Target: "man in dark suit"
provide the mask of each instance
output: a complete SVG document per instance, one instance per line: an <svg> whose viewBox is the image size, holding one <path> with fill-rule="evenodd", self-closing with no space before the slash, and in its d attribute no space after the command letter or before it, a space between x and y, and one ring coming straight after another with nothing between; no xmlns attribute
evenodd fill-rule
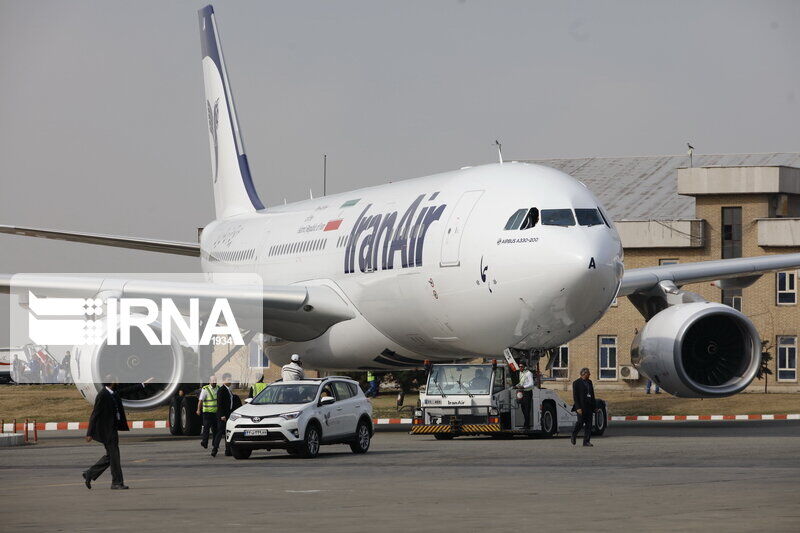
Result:
<svg viewBox="0 0 800 533"><path fill-rule="evenodd" d="M141 384L122 389L118 388L115 377L109 375L105 377L103 388L97 395L87 430L86 441L90 442L94 440L103 444L107 453L91 467L82 474L87 488L91 490L91 482L97 479L110 465L112 476L112 482L111 489L118 490L128 489L128 486L124 484L120 460L118 431L129 431L128 424L120 394L134 388L144 387L152 378Z"/></svg>
<svg viewBox="0 0 800 533"><path fill-rule="evenodd" d="M217 395L217 430L213 438L211 456L215 457L217 453L219 445L221 439L225 439L226 427L227 420L233 411L242 405L239 397L231 390L231 373L225 373L222 377L223 385L218 388ZM225 456L231 456L230 446L226 438L225 443Z"/></svg>
<svg viewBox="0 0 800 533"><path fill-rule="evenodd" d="M573 410L577 413L578 417L571 436L571 443L575 446L577 436L581 428L584 427L584 435L583 446L593 446L590 442L594 414L596 410L596 402L592 382L590 379L590 372L588 368L583 368L580 372L580 377L573 382Z"/></svg>

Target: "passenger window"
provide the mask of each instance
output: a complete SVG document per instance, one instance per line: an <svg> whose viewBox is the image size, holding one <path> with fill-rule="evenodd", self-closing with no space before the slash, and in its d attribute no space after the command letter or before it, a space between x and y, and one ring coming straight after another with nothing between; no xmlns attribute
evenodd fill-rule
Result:
<svg viewBox="0 0 800 533"><path fill-rule="evenodd" d="M332 384L327 384L323 387L322 391L320 395L320 399L326 397L331 397L335 398L331 385Z"/></svg>
<svg viewBox="0 0 800 533"><path fill-rule="evenodd" d="M604 223L597 209L580 209L576 208L575 213L577 220L578 224L582 226L588 226L601 225Z"/></svg>
<svg viewBox="0 0 800 533"><path fill-rule="evenodd" d="M358 395L358 389L356 385L351 383L348 383L348 385L351 391L351 397L354 397Z"/></svg>
<svg viewBox="0 0 800 533"><path fill-rule="evenodd" d="M519 209L509 218L505 226L504 230L512 230L519 229L520 225L522 222L526 212L526 209Z"/></svg>
<svg viewBox="0 0 800 533"><path fill-rule="evenodd" d="M543 209L541 212L541 220L543 225L560 226L575 226L575 219L571 209Z"/></svg>
<svg viewBox="0 0 800 533"><path fill-rule="evenodd" d="M520 229L524 230L532 228L538 223L539 219L539 210L536 208L531 208L527 213Z"/></svg>
<svg viewBox="0 0 800 533"><path fill-rule="evenodd" d="M339 400L344 400L349 398L352 396L352 392L350 388L347 383L343 382L337 382L339 381L333 383L337 396Z"/></svg>

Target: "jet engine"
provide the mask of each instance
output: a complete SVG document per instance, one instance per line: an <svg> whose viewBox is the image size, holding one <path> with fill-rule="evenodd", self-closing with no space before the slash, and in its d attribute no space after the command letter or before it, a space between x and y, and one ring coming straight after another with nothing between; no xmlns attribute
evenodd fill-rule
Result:
<svg viewBox="0 0 800 533"><path fill-rule="evenodd" d="M130 342L125 345L108 344L107 339L100 344L93 345L87 344L74 347L71 362L71 371L74 382L86 400L92 402L101 389L106 375L114 376L119 386L120 395L126 408L141 410L151 409L167 403L175 394L181 384L190 381L197 381L197 355L195 351L181 344L179 340L173 337L167 345L152 345L138 328L130 328ZM160 339L162 329L159 323L152 323L148 325ZM144 387L140 385L150 380Z"/></svg>
<svg viewBox="0 0 800 533"><path fill-rule="evenodd" d="M756 375L760 363L761 345L759 334L751 321L744 315L731 307L717 303L695 302L668 307L653 316L635 338L631 350L631 358L635 367L669 393L681 397L725 397L741 392L749 385Z"/></svg>

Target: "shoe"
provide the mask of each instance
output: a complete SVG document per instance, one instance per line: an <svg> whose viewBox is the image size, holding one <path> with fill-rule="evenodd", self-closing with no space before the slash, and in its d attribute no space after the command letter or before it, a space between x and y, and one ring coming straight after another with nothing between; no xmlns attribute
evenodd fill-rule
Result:
<svg viewBox="0 0 800 533"><path fill-rule="evenodd" d="M212 450L211 453L211 457L216 457L217 453L217 450Z"/></svg>
<svg viewBox="0 0 800 533"><path fill-rule="evenodd" d="M586 447L593 447L593 444L586 442L588 443L583 443L583 446Z"/></svg>
<svg viewBox="0 0 800 533"><path fill-rule="evenodd" d="M225 454L224 455L228 457L232 456L232 452L226 450Z"/></svg>
<svg viewBox="0 0 800 533"><path fill-rule="evenodd" d="M649 391L646 392L647 396L648 395L652 393Z"/></svg>
<svg viewBox="0 0 800 533"><path fill-rule="evenodd" d="M111 490L126 490L130 487L124 484L112 484L111 486Z"/></svg>
<svg viewBox="0 0 800 533"><path fill-rule="evenodd" d="M208 448L208 444L206 443L202 443L201 441L201 447L204 447L202 448L206 449Z"/></svg>
<svg viewBox="0 0 800 533"><path fill-rule="evenodd" d="M92 481L88 474L88 471L83 471L82 476L84 479L87 489L91 489L91 481Z"/></svg>
<svg viewBox="0 0 800 533"><path fill-rule="evenodd" d="M571 435L570 440L572 445L576 445L576 437L575 435Z"/></svg>

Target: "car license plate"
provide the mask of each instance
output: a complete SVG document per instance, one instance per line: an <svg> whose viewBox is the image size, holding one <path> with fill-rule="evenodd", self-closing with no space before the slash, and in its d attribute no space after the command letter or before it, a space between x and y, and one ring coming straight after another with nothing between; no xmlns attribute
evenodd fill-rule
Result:
<svg viewBox="0 0 800 533"><path fill-rule="evenodd" d="M244 431L244 435L245 437L252 436L267 436L270 432L266 429L249 429L251 430L246 430Z"/></svg>

